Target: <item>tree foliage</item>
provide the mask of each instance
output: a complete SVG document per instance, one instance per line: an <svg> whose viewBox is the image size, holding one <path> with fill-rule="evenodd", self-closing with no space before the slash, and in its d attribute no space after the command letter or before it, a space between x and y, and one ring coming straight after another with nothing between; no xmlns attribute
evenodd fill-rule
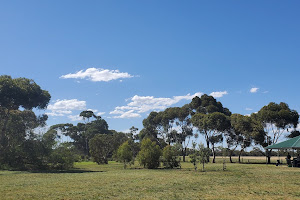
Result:
<svg viewBox="0 0 300 200"><path fill-rule="evenodd" d="M9 76L0 76L0 165L5 168L14 169L22 169L47 168L47 161L46 157L50 154L51 150L34 131L35 128L46 125L47 115L36 116L32 110L33 108L42 109L46 108L50 99L50 95L47 90L42 90L33 80L24 78L18 78L14 79Z"/></svg>
<svg viewBox="0 0 300 200"><path fill-rule="evenodd" d="M126 142L125 142L121 145L120 146L117 151L117 156L118 160L124 164L124 169L126 168L127 164L133 161L133 153L131 148L127 140Z"/></svg>
<svg viewBox="0 0 300 200"><path fill-rule="evenodd" d="M179 153L177 148L176 150L176 147L168 145L163 149L162 158L163 165L167 168L173 168L180 167L180 159L178 155Z"/></svg>
<svg viewBox="0 0 300 200"><path fill-rule="evenodd" d="M114 148L113 147L113 137L114 136L110 135L99 134L92 138L89 143L90 147L90 151L91 155L96 163L101 164L108 164L108 158L110 154L112 154Z"/></svg>
<svg viewBox="0 0 300 200"><path fill-rule="evenodd" d="M288 136L287 134L287 138L292 138L296 137L300 135L300 132L296 130L295 130L291 131L291 132Z"/></svg>
<svg viewBox="0 0 300 200"><path fill-rule="evenodd" d="M0 108L8 110L18 110L20 106L25 109L30 110L33 108L43 109L47 107L51 97L48 91L41 89L39 85L36 84L33 80L25 78L18 78L14 79L6 75L2 75L0 78Z"/></svg>
<svg viewBox="0 0 300 200"><path fill-rule="evenodd" d="M89 141L94 137L97 135L102 134L112 134L112 132L108 129L108 125L106 121L99 116L94 115L92 111L85 111L81 112L82 116L91 118L92 117L95 119L86 123L79 123L75 125L69 123L63 124L57 124L50 127L50 130L53 130L62 135L64 135L71 138L72 139L72 143L81 154L85 156L89 156Z"/></svg>
<svg viewBox="0 0 300 200"><path fill-rule="evenodd" d="M190 111L191 111L189 105L186 105L182 107L172 107L168 108L163 111L159 112L151 112L147 118L143 121L144 129L139 133L143 137L147 137L151 139L155 139L162 148L165 146L164 142L170 145L178 143L182 146L181 150L183 157L184 162L185 160L185 156L187 148L190 138L193 134L192 126L190 116L191 118Z"/></svg>
<svg viewBox="0 0 300 200"><path fill-rule="evenodd" d="M155 141L152 142L148 137L141 142L141 150L138 154L137 158L140 164L141 165L142 165L146 168L151 169L158 168L160 164L160 157L162 153L160 148L156 143Z"/></svg>
<svg viewBox="0 0 300 200"><path fill-rule="evenodd" d="M222 141L223 137L223 135L221 135L227 131L229 131L231 126L229 117L222 113L216 112L208 114L198 113L196 113L192 118L192 122L194 126L198 129L200 133L204 134L204 135L206 139L208 149L210 143L212 146L213 158L213 162L215 162L215 144L216 144Z"/></svg>
<svg viewBox="0 0 300 200"><path fill-rule="evenodd" d="M298 112L294 110L291 110L287 104L282 102L278 104L272 102L260 109L258 113L253 116L254 117L258 119L262 124L264 128L266 134L264 138L264 141L260 143L263 147L268 146L266 145L276 144L278 140L286 130L287 132L289 128L296 128L298 124L299 116ZM270 163L270 151L267 151L268 159L268 163Z"/></svg>
<svg viewBox="0 0 300 200"><path fill-rule="evenodd" d="M199 145L199 162L202 163L202 171L206 170L205 169L205 163L209 162L209 158L211 151L210 149L206 147L201 143Z"/></svg>
<svg viewBox="0 0 300 200"><path fill-rule="evenodd" d="M239 146L240 147L239 160L240 163L240 157L242 152L253 143L259 143L261 139L264 135L265 134L262 126L255 118L238 114L232 114L230 118L231 122L231 129L225 133L224 137L225 136L228 147L230 160L232 163L232 159L231 159L233 151Z"/></svg>

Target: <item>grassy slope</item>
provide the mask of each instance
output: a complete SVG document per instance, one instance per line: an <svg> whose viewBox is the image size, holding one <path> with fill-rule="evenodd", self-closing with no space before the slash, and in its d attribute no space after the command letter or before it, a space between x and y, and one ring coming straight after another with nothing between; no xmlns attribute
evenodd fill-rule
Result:
<svg viewBox="0 0 300 200"><path fill-rule="evenodd" d="M60 173L39 173L0 171L0 199L214 199L300 199L300 169L283 166L277 167L273 165L257 164L227 164L227 170L223 172L221 163L207 165L206 172L199 171L195 172L191 163L183 163L182 169L167 170L163 169L154 170L140 169L137 165L135 169L129 169L123 170L121 164L112 162L107 165L97 165L90 162L76 163L76 167L84 173ZM83 172L84 170L93 172Z"/></svg>

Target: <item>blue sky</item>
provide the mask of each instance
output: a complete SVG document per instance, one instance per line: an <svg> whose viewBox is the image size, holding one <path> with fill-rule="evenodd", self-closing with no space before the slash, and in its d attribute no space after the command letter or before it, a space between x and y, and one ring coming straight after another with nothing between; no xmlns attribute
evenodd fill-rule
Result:
<svg viewBox="0 0 300 200"><path fill-rule="evenodd" d="M10 75L15 78L24 77L33 79L44 89L49 91L52 97L48 110L43 112L49 113L48 125L67 122L78 123L76 115L85 109L93 109L107 121L111 129L122 131L134 126L142 129L142 120L153 110L159 110L171 106L180 106L189 102L193 95L203 93L212 94L234 113L247 114L258 111L261 107L271 102L287 102L292 109L300 111L299 75L300 53L300 1L154 1L11 1L0 1L0 73Z"/></svg>

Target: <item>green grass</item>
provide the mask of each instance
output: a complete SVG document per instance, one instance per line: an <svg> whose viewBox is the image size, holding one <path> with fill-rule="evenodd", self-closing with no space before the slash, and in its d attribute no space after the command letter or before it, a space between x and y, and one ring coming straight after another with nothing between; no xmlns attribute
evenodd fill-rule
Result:
<svg viewBox="0 0 300 200"><path fill-rule="evenodd" d="M78 169L63 173L36 173L13 171L0 171L0 199L110 199L300 199L300 168L291 168L284 166L277 167L273 165L259 164L226 164L227 170L222 172L222 163L210 164L206 164L206 172L194 171L191 163L182 163L182 169L159 169L153 170L143 169L137 165L124 170L121 163L111 162L107 165L100 165L90 162L81 162L74 166ZM199 164L198 168L202 168Z"/></svg>

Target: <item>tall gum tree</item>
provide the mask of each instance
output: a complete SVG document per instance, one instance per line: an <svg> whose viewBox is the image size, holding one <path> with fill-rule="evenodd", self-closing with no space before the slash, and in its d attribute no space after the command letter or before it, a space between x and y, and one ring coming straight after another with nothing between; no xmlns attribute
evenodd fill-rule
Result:
<svg viewBox="0 0 300 200"><path fill-rule="evenodd" d="M241 115L239 114L233 114L230 116L231 124L231 129L225 135L225 136L229 151L230 162L233 162L232 161L231 157L234 150L240 145L240 149L238 157L238 161L240 162L240 158L243 151L252 144L255 143L259 143L260 136L264 136L264 131L262 125L257 122L253 117Z"/></svg>
<svg viewBox="0 0 300 200"><path fill-rule="evenodd" d="M22 149L27 141L34 137L33 129L39 126L44 126L47 119L47 115L38 116L38 118L32 110L33 108L42 109L46 109L51 97L48 91L41 89L33 80L25 78L17 78L13 79L11 76L3 75L0 78L0 149L0 163L6 162L9 166L21 164L23 162L27 162L29 156L24 154L27 149Z"/></svg>
<svg viewBox="0 0 300 200"><path fill-rule="evenodd" d="M289 108L288 104L282 102L278 104L272 102L267 105L261 108L257 114L253 114L253 117L259 120L262 124L264 128L266 134L264 140L265 141L260 144L264 147L268 145L276 144L281 136L290 129L292 128L296 128L298 124L299 116L298 112ZM268 163L270 163L271 151L272 150L266 150L267 157L268 159Z"/></svg>
<svg viewBox="0 0 300 200"><path fill-rule="evenodd" d="M183 162L185 162L185 160L188 144L189 146L190 139L193 135L193 129L191 121L191 111L189 105L185 105L178 110L175 122L179 130L177 134L176 142L180 144L181 146L181 151L183 158Z"/></svg>
<svg viewBox="0 0 300 200"><path fill-rule="evenodd" d="M191 113L192 117L192 124L197 128L200 133L204 135L206 142L207 148L210 148L210 143L213 142L213 143L217 142L223 138L219 134L225 132L223 131L216 131L221 127L215 127L215 131L211 131L213 127L209 128L209 116L213 113L221 113L225 116L229 116L232 114L231 113L228 108L223 107L222 103L217 101L214 97L205 94L200 97L197 96L193 98L191 103L190 104ZM226 124L228 124L227 121Z"/></svg>
<svg viewBox="0 0 300 200"><path fill-rule="evenodd" d="M36 84L33 80L25 78L18 78L14 79L6 75L2 75L0 78L0 109L2 117L1 121L0 140L5 134L11 110L17 110L21 107L26 110L31 110L34 108L41 109L45 109L49 102L51 97L48 91L41 89L39 85Z"/></svg>
<svg viewBox="0 0 300 200"><path fill-rule="evenodd" d="M215 144L216 144L222 141L223 137L223 133L224 133L229 130L231 126L229 117L222 113L216 112L208 114L206 114L198 113L194 115L193 114L192 121L193 125L198 128L199 132L204 134L206 138L208 145L207 143L208 148L210 143L212 147L213 159L213 163L215 163Z"/></svg>

